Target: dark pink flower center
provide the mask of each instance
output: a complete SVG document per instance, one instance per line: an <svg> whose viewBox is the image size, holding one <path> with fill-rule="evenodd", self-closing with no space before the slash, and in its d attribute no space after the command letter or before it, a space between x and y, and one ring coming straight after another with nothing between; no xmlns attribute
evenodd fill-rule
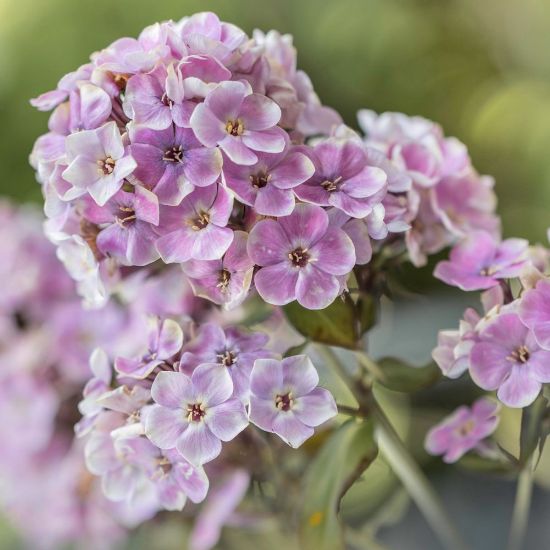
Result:
<svg viewBox="0 0 550 550"><path fill-rule="evenodd" d="M99 172L104 175L110 175L114 171L115 165L115 160L111 157L109 156L104 159L101 159L97 161L98 167Z"/></svg>
<svg viewBox="0 0 550 550"><path fill-rule="evenodd" d="M101 229L96 225L86 220L82 219L80 223L80 234L82 238L89 246L93 253L95 258L99 261L103 258L103 254L99 250L97 243L97 237Z"/></svg>
<svg viewBox="0 0 550 550"><path fill-rule="evenodd" d="M528 349L524 344L518 348L510 353L510 355L506 358L510 361L518 363L524 364L528 361L530 357L530 353Z"/></svg>
<svg viewBox="0 0 550 550"><path fill-rule="evenodd" d="M157 460L157 468L153 475L154 480L162 479L169 475L172 469L172 464L166 457L162 457Z"/></svg>
<svg viewBox="0 0 550 550"><path fill-rule="evenodd" d="M164 161L170 162L174 162L183 163L183 151L182 146L173 146L165 151L163 158Z"/></svg>
<svg viewBox="0 0 550 550"><path fill-rule="evenodd" d="M321 185L325 191L329 192L329 193L337 190L341 181L343 180L342 176L339 176L331 180L328 179L322 182Z"/></svg>
<svg viewBox="0 0 550 550"><path fill-rule="evenodd" d="M173 101L168 97L166 93L164 93L161 98L161 102L166 106L171 108L173 105Z"/></svg>
<svg viewBox="0 0 550 550"><path fill-rule="evenodd" d="M464 437L468 436L471 432L475 426L475 422L471 419L469 419L469 420L465 422L460 426L458 427L456 431L459 436Z"/></svg>
<svg viewBox="0 0 550 550"><path fill-rule="evenodd" d="M193 220L191 226L193 230L198 231L206 228L210 222L210 216L208 212L207 212L202 211L198 216L198 217Z"/></svg>
<svg viewBox="0 0 550 550"><path fill-rule="evenodd" d="M264 188L269 182L271 178L271 175L265 172L260 172L256 174L250 175L250 179L252 187L259 189Z"/></svg>
<svg viewBox="0 0 550 550"><path fill-rule="evenodd" d="M244 131L244 127L242 121L239 119L235 120L231 120L227 121L226 126L226 132L230 135L237 137L242 135Z"/></svg>
<svg viewBox="0 0 550 550"><path fill-rule="evenodd" d="M131 207L121 206L119 208L119 214L116 219L117 223L122 226L131 222L135 220L136 218L135 210Z"/></svg>
<svg viewBox="0 0 550 550"><path fill-rule="evenodd" d="M480 275L489 277L495 274L496 273L496 269L490 266L486 267L485 267L480 270Z"/></svg>
<svg viewBox="0 0 550 550"><path fill-rule="evenodd" d="M190 423L192 421L195 422L200 422L205 414L205 409L201 402L194 404L189 404L187 408L187 419Z"/></svg>
<svg viewBox="0 0 550 550"><path fill-rule="evenodd" d="M220 363L224 366L229 367L235 364L236 360L236 355L233 351L229 350L225 350L224 352L217 355L218 358Z"/></svg>
<svg viewBox="0 0 550 550"><path fill-rule="evenodd" d="M288 256L293 266L301 268L305 267L309 263L310 259L307 249L300 248L296 248L296 249L289 253Z"/></svg>
<svg viewBox="0 0 550 550"><path fill-rule="evenodd" d="M231 277L231 276L230 272L226 269L225 268L220 271L217 285L216 286L221 289L222 292L227 290Z"/></svg>
<svg viewBox="0 0 550 550"><path fill-rule="evenodd" d="M275 399L275 404L277 408L282 411L288 411L292 408L294 400L291 391L286 394L278 394Z"/></svg>

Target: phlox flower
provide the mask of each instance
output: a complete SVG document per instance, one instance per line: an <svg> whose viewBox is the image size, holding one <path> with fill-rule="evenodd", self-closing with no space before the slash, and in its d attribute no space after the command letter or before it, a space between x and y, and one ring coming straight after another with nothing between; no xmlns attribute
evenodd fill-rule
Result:
<svg viewBox="0 0 550 550"><path fill-rule="evenodd" d="M425 447L428 452L433 455L443 455L443 460L448 463L456 462L467 452L477 449L484 450L481 442L494 432L499 422L498 412L499 404L489 398L479 398L471 407L461 406L449 416L431 429L426 436Z"/></svg>
<svg viewBox="0 0 550 550"><path fill-rule="evenodd" d="M296 188L296 194L302 200L322 206L334 206L354 218L363 218L371 212L374 205L381 202L386 190L387 177L385 172L379 167L369 165L367 156L363 146L355 140L348 140L342 141L329 139L318 144L308 153L315 166L315 173L308 181Z"/></svg>
<svg viewBox="0 0 550 550"><path fill-rule="evenodd" d="M313 428L325 422L337 414L336 404L330 392L326 389L317 387L319 382L317 371L306 355L288 357L280 361L273 359L258 359L254 364L250 381L251 386L250 405L250 421L262 429L277 434L292 447L298 447L315 432Z"/></svg>
<svg viewBox="0 0 550 550"><path fill-rule="evenodd" d="M341 228L329 226L329 218L325 210L318 206L307 204L298 204L291 215L274 220L263 220L256 224L250 233L247 248L251 259L261 267L254 277L255 286L262 298L271 304L283 305L297 299L300 304L309 309L321 309L327 307L341 291L340 276L348 275L356 261L353 243Z"/></svg>
<svg viewBox="0 0 550 550"><path fill-rule="evenodd" d="M152 396L155 402L145 419L145 433L150 440L162 449L176 448L183 458L195 466L199 466L214 459L220 454L222 446L221 441L229 441L237 436L248 424L247 414L241 401L232 397L233 387L229 374L225 371L209 365L202 365L195 369L190 377L180 372L162 372L157 375L151 389Z"/></svg>
<svg viewBox="0 0 550 550"><path fill-rule="evenodd" d="M155 368L171 360L181 349L183 342L183 332L179 324L175 321L171 319L159 320L161 319L150 318L146 350L140 356L133 358L118 357L115 361L115 368L119 374L133 378L141 379L145 378L151 374Z"/></svg>
<svg viewBox="0 0 550 550"><path fill-rule="evenodd" d="M122 187L123 180L132 173L136 166L135 160L127 153L119 130L115 122L109 122L94 130L86 130L72 134L66 138L66 146L68 166L63 172L62 177L83 193L87 191L101 207Z"/></svg>
<svg viewBox="0 0 550 550"><path fill-rule="evenodd" d="M285 133L276 126L281 116L281 110L275 102L262 95L253 93L241 82L222 82L206 96L205 101L196 107L191 117L191 126L197 137L206 147L219 146L229 159L238 164L251 165L259 161L255 151L273 153L280 153L285 148Z"/></svg>
<svg viewBox="0 0 550 550"><path fill-rule="evenodd" d="M503 312L495 317L479 334L478 342L473 346L470 355L470 374L474 382L483 389L491 391L496 390L498 398L507 406L520 408L525 407L532 403L541 391L542 384L550 382L550 352L540 348L533 334L522 322L515 312Z"/></svg>
<svg viewBox="0 0 550 550"><path fill-rule="evenodd" d="M157 248L163 261L167 263L185 262L191 259L202 260L213 260L221 258L230 246L234 236L232 229L226 227L232 210L233 198L222 185L212 185L208 187L199 187L183 199L180 205L172 207L163 205L160 209L160 219L159 232L161 236L156 243Z"/></svg>
<svg viewBox="0 0 550 550"><path fill-rule="evenodd" d="M528 242L523 239L510 239L500 242L495 239L491 234L484 231L477 231L468 235L465 240L454 247L450 254L450 259L439 263L434 272L434 276L453 286L457 286L463 290L478 290L490 288L499 284L499 280L518 276L526 263Z"/></svg>

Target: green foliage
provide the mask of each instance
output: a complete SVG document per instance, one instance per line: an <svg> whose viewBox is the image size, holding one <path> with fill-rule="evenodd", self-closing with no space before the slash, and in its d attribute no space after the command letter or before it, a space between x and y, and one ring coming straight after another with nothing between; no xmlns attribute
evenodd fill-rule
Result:
<svg viewBox="0 0 550 550"><path fill-rule="evenodd" d="M543 429L543 421L544 423L548 403L547 399L541 394L530 406L523 409L522 415L520 437L520 452L519 461L521 465L526 464L537 447L542 450L547 435Z"/></svg>
<svg viewBox="0 0 550 550"><path fill-rule="evenodd" d="M322 310L309 310L302 307L296 301L282 307L287 318L297 331L309 339L315 342L352 349L357 348L355 308L353 302L337 298L331 305Z"/></svg>
<svg viewBox="0 0 550 550"><path fill-rule="evenodd" d="M353 483L377 457L377 449L373 436L373 427L370 421L360 422L350 420L339 427L324 445L309 467L304 484L304 504L301 516L300 535L303 550L344 550L343 528L339 521L338 516L341 499Z"/></svg>
<svg viewBox="0 0 550 550"><path fill-rule="evenodd" d="M390 390L401 392L414 392L432 385L436 383L441 377L441 371L433 361L424 367L415 367L408 364L399 359L387 357L377 361L384 377L377 382Z"/></svg>

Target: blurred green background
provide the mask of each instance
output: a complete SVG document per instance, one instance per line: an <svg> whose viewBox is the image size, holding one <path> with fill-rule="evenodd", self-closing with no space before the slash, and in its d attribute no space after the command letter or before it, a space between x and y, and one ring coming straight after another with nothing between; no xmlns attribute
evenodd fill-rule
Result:
<svg viewBox="0 0 550 550"><path fill-rule="evenodd" d="M332 3L319 0L279 0L275 1L241 0L45 0L0 0L0 160L3 170L0 192L23 200L40 198L27 158L35 138L46 129L46 115L32 110L27 99L54 87L60 76L86 61L89 54L123 35L136 35L148 23L209 9L248 30L274 28L294 35L301 67L308 71L323 101L341 111L348 123L355 125L355 111L364 106L378 111L395 110L431 117L468 144L478 170L495 175L506 235L515 234L543 242L550 219L550 57L548 47L550 32L550 1L544 0L341 0Z"/></svg>

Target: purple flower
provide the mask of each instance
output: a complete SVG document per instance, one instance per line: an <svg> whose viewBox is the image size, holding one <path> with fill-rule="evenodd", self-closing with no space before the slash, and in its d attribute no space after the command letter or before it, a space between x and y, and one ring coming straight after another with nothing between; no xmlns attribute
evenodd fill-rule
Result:
<svg viewBox="0 0 550 550"><path fill-rule="evenodd" d="M149 329L147 347L144 353L139 357L130 359L119 357L115 360L115 368L122 375L139 379L146 378L155 368L172 359L180 350L183 344L183 331L177 322L171 319L161 320L152 318L149 322Z"/></svg>
<svg viewBox="0 0 550 550"><path fill-rule="evenodd" d="M550 349L550 282L546 279L541 279L536 285L534 289L527 290L522 296L519 307L519 315L522 321L533 333L539 345L545 349Z"/></svg>
<svg viewBox="0 0 550 550"><path fill-rule="evenodd" d="M212 364L224 371L228 372L233 383L233 396L243 400L248 398L250 383L250 374L256 359L273 357L273 353L269 352L265 348L269 338L267 334L262 332L251 332L234 327L223 329L214 323L208 323L201 327L196 337L185 346L180 361L180 371L190 373L201 364Z"/></svg>
<svg viewBox="0 0 550 550"><path fill-rule="evenodd" d="M205 54L213 56L222 61L226 61L247 39L246 34L240 29L234 25L220 21L217 15L211 12L201 12L185 18L180 21L177 25L181 37L187 46L189 53L196 54Z"/></svg>
<svg viewBox="0 0 550 550"><path fill-rule="evenodd" d="M491 391L496 390L498 398L507 406L521 408L530 405L539 394L543 383L550 382L550 352L540 348L533 334L521 321L519 316L513 312L500 314L481 331L478 342L473 347L470 354L470 374L474 382L483 389Z"/></svg>
<svg viewBox="0 0 550 550"><path fill-rule="evenodd" d="M204 148L195 137L192 130L170 125L166 130L158 131L132 126L130 130L131 145L130 151L137 164L133 175L148 187L152 188L162 204L176 205L196 187L203 187L213 184L219 177L223 163L221 152L215 148Z"/></svg>
<svg viewBox="0 0 550 550"><path fill-rule="evenodd" d="M153 398L157 404L152 407L145 419L145 430L149 439L162 449L170 449L176 447L180 454L193 465L201 465L216 458L221 452L221 441L230 441L246 428L248 421L244 406L240 400L232 398L233 386L229 374L224 370L208 365L202 365L196 369L190 377L180 372L161 372L156 378L151 389Z"/></svg>
<svg viewBox="0 0 550 550"><path fill-rule="evenodd" d="M206 498L209 486L209 481L203 469L194 467L182 457L175 449L163 451L156 459L153 470L150 476L156 487L160 505L167 510L182 510L188 497L195 504L201 502Z"/></svg>
<svg viewBox="0 0 550 550"><path fill-rule="evenodd" d="M258 359L254 364L250 381L251 386L250 405L250 421L265 431L276 433L290 446L297 448L314 433L314 428L325 422L337 414L336 402L328 390L318 387L319 379L317 372L310 359L305 354L286 358L281 361L273 359Z"/></svg>
<svg viewBox="0 0 550 550"><path fill-rule="evenodd" d="M184 91L181 73L175 70L173 65L169 65L167 68L159 64L154 70L147 74L137 74L131 77L127 84L124 99L124 109L129 118L139 125L155 130L163 130L168 128L173 124L182 127L188 127L191 114L196 103L184 100Z"/></svg>
<svg viewBox="0 0 550 550"><path fill-rule="evenodd" d="M499 421L498 413L499 405L491 399L480 398L471 407L461 406L452 414L431 429L426 436L425 445L427 452L433 455L443 455L444 462L449 463L455 462L470 450L482 449L480 442L492 434L495 430Z"/></svg>
<svg viewBox="0 0 550 550"><path fill-rule="evenodd" d="M470 352L477 339L477 327L480 322L480 316L475 310L468 308L464 314L464 318L460 322L459 330L443 330L438 333L438 344L432 353L432 357L446 377L453 379L460 377L470 367Z"/></svg>
<svg viewBox="0 0 550 550"><path fill-rule="evenodd" d="M258 162L251 166L242 166L226 160L224 164L223 174L228 187L233 190L241 202L253 207L258 214L269 216L284 216L292 213L295 203L293 188L307 180L313 175L315 168L310 159L302 153L290 150L277 154L258 154Z"/></svg>
<svg viewBox="0 0 550 550"><path fill-rule="evenodd" d="M450 254L450 260L441 262L436 267L433 275L450 285L456 286L466 291L486 289L498 285L500 279L512 278L518 276L526 262L527 256L528 242L523 239L508 239L499 243L491 234L484 231L477 231L472 233L463 241L453 248Z"/></svg>
<svg viewBox="0 0 550 550"><path fill-rule="evenodd" d="M146 471L147 462L157 456L158 450L150 441L143 437L113 439L109 430L98 430L93 433L86 443L85 450L86 464L91 473L102 477L102 486L104 494L108 499L117 502L122 501L131 502L139 492L142 485L148 482ZM107 413L116 418L116 413Z"/></svg>
<svg viewBox="0 0 550 550"><path fill-rule="evenodd" d="M433 207L440 217L442 222L449 231L458 236L462 237L475 230L484 230L496 236L500 235L500 219L495 215L496 197L493 190L494 184L493 178L488 176L480 176L472 169L465 174L453 175L442 178L435 188L432 197Z"/></svg>
<svg viewBox="0 0 550 550"><path fill-rule="evenodd" d="M254 151L273 153L280 153L285 148L285 133L276 126L281 116L281 111L275 102L260 94L250 93L248 88L241 82L223 82L211 91L202 103L196 107L191 117L191 126L197 137L207 148L218 145L231 161L244 165L251 165L257 162L258 158Z"/></svg>
<svg viewBox="0 0 550 550"><path fill-rule="evenodd" d="M204 260L213 260L221 258L229 247L233 239L233 230L226 227L232 210L233 201L232 197L222 185L212 185L204 188L197 188L183 199L180 205L173 207L167 206L161 207L160 215L161 223L158 229L162 235L157 241L156 246L164 262L169 263L185 262L191 259Z"/></svg>
<svg viewBox="0 0 550 550"><path fill-rule="evenodd" d="M97 416L103 409L102 405L98 403L98 398L105 393L110 390L110 386L112 377L112 368L107 355L102 349L98 348L92 352L89 361L89 365L92 372L93 376L86 384L83 390L83 399L79 402L78 409L83 417L75 427L75 431L78 437L85 435L93 426L94 421Z"/></svg>
<svg viewBox="0 0 550 550"><path fill-rule="evenodd" d="M89 193L98 204L102 206L121 188L124 179L132 173L136 166L134 159L125 153L125 148L119 131L115 122L110 122L95 130L86 130L72 134L66 138L66 148L69 165L63 173L63 178L77 188Z"/></svg>
<svg viewBox="0 0 550 550"><path fill-rule="evenodd" d="M363 146L353 140L342 141L329 139L316 146L311 153L315 166L315 175L296 189L297 196L302 200L322 206L333 206L356 218L362 218L368 215L372 210L373 206L381 201L386 191L387 176L383 170L375 166L370 166Z"/></svg>
<svg viewBox="0 0 550 550"><path fill-rule="evenodd" d="M103 208L91 201L85 206L83 212L88 221L103 226L96 238L97 249L107 256L116 258L121 264L139 266L150 264L160 257L155 246L158 234L155 228L159 222L159 207L156 195L142 186L134 186L130 192L119 190Z"/></svg>
<svg viewBox="0 0 550 550"><path fill-rule="evenodd" d="M336 208L330 208L328 212L331 226L338 227L342 229L350 238L353 243L355 251L357 265L364 265L370 262L372 255L372 247L370 238L368 225L365 219L352 218L344 212Z"/></svg>
<svg viewBox="0 0 550 550"><path fill-rule="evenodd" d="M142 31L137 39L125 37L117 40L105 49L93 55L94 65L102 70L123 75L151 71L160 60L169 57L170 49L166 42L167 27L162 24L156 23L147 27Z"/></svg>
<svg viewBox="0 0 550 550"><path fill-rule="evenodd" d="M250 258L262 268L256 273L254 280L256 288L263 299L269 303L276 305L283 305L297 299L300 304L309 309L322 309L328 306L341 291L340 276L348 275L355 263L355 255L353 243L341 228L329 227L329 217L322 207L306 204L298 204L291 215L274 220L263 220L256 224L250 233L247 247Z"/></svg>
<svg viewBox="0 0 550 550"><path fill-rule="evenodd" d="M217 483L209 494L209 498L199 513L189 537L189 550L210 550L216 546L220 538L222 527L234 516L235 510L245 496L250 483L250 473L244 469L235 469L221 479L217 479Z"/></svg>
<svg viewBox="0 0 550 550"><path fill-rule="evenodd" d="M248 294L252 278L254 264L248 255L246 247L248 235L241 231L235 231L233 241L222 258L218 260L190 260L181 266L187 276L196 296L208 299L219 305L224 305L227 309L231 309L241 304Z"/></svg>

